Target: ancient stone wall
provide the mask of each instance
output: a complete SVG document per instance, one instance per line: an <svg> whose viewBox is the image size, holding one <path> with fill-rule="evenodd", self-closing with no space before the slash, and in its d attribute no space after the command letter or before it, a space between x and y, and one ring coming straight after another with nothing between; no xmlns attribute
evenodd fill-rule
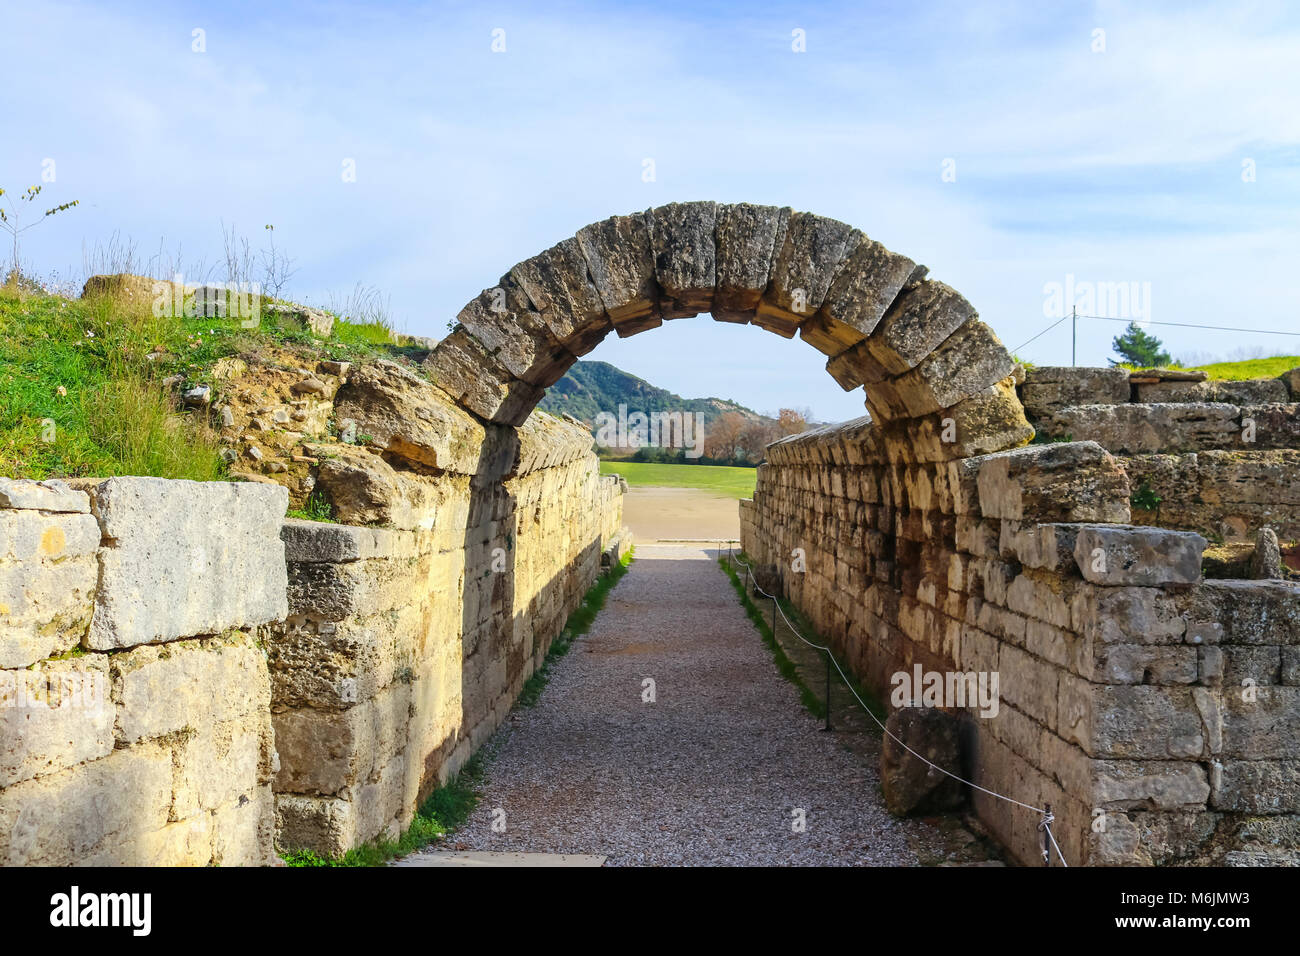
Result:
<svg viewBox="0 0 1300 956"><path fill-rule="evenodd" d="M117 478L80 484L0 481L0 864L248 865L272 860L273 820L270 684L261 626L285 618L287 578L279 528L287 499L285 489L254 485Z"/></svg>
<svg viewBox="0 0 1300 956"><path fill-rule="evenodd" d="M891 457L886 431L863 420L790 438L770 446L753 501L741 502L742 545L756 561L778 565L790 597L871 689L888 700L896 674L921 672L998 674L1000 701L994 716L961 707L966 736L964 775L979 785L1034 807L1051 806L1062 851L1071 865L1293 858L1297 847L1296 729L1300 708L1294 670L1300 590L1282 582L1201 582L1200 559L1205 540L1192 533L1129 526L1129 481L1118 461L1093 442L1048 444L950 462L904 464ZM1039 814L976 791L973 807L1002 842L1024 863L1039 863ZM1240 697L1247 677L1258 684L1249 704Z"/></svg>
<svg viewBox="0 0 1300 956"><path fill-rule="evenodd" d="M538 411L517 428L477 422L425 379L391 362L353 369L333 401L367 438L366 444L320 443L310 478L339 523L284 520L288 490L272 483L203 483L140 478L44 484L0 479L0 863L250 864L270 862L277 847L307 847L334 854L408 825L420 800L458 768L499 724L606 560L626 553L619 480L600 477L586 427Z"/></svg>
<svg viewBox="0 0 1300 956"><path fill-rule="evenodd" d="M522 473L476 491L468 481L447 477L423 480L441 485L438 523L430 530L385 530L291 521L285 527L290 579L290 617L271 639L272 710L281 767L275 781L280 846L338 854L382 834L394 835L408 825L421 799L462 765L499 725L600 569L602 551L616 541L621 523L621 491L615 478L602 478L590 453Z"/></svg>
<svg viewBox="0 0 1300 956"><path fill-rule="evenodd" d="M1027 414L1042 438L1095 441L1119 458L1140 498L1153 504L1134 515L1141 522L1202 533L1216 541L1249 541L1262 527L1271 527L1284 542L1300 538L1300 369L1276 378L1239 381L1209 381L1198 371L1041 367L1029 369L1019 389Z"/></svg>

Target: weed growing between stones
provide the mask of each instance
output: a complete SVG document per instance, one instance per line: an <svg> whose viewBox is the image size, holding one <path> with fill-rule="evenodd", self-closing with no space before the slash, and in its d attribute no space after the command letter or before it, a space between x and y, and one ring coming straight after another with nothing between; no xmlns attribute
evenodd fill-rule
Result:
<svg viewBox="0 0 1300 956"><path fill-rule="evenodd" d="M320 491L313 491L306 500L304 508L300 509L290 509L285 517L297 519L329 523L334 523L332 504Z"/></svg>
<svg viewBox="0 0 1300 956"><path fill-rule="evenodd" d="M562 631L553 641L542 664L525 683L518 698L518 705L531 707L536 704L549 678L552 665L569 651L574 640L588 631L605 602L610 591L627 572L634 555L634 547L609 572L599 578L586 594L578 608L570 614Z"/></svg>
<svg viewBox="0 0 1300 956"><path fill-rule="evenodd" d="M483 773L482 757L476 753L448 783L436 789L420 807L410 827L396 840L379 839L349 851L340 858L324 857L310 850L283 851L281 855L289 867L370 867L381 866L393 859L418 850L462 825L468 818L477 804Z"/></svg>

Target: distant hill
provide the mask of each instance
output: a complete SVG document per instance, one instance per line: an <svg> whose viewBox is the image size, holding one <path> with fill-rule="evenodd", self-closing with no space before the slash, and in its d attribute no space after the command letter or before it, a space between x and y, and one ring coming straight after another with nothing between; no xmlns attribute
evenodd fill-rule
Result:
<svg viewBox="0 0 1300 956"><path fill-rule="evenodd" d="M556 415L567 413L591 426L601 411L617 414L619 404L625 404L629 412L642 412L648 414L661 411L703 412L706 427L725 412L737 412L748 420L769 422L773 420L735 402L717 398L687 399L651 384L606 362L580 360L571 367L565 376L548 389L539 407Z"/></svg>

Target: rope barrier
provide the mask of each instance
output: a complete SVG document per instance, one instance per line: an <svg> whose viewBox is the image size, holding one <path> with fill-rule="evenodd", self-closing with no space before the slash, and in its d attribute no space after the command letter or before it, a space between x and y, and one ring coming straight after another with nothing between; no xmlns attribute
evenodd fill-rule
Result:
<svg viewBox="0 0 1300 956"><path fill-rule="evenodd" d="M745 568L747 582L752 583L754 589L768 598L772 599L782 618L795 636L805 644L826 653L828 660L835 668L844 684L865 712L884 733L911 755L937 771L976 790L1038 814L1042 817L1038 827L1045 831L1051 847L1055 849L1063 867L1069 867L1051 831L1051 824L1055 819L1049 808L1040 808L1014 799L974 783L951 772L916 752L889 730L857 693L829 646L816 644L807 640L789 620L776 598L761 588L754 577L752 567L734 556L731 560ZM829 696L826 704L829 712L830 703ZM1046 860L1050 865L1050 849Z"/></svg>

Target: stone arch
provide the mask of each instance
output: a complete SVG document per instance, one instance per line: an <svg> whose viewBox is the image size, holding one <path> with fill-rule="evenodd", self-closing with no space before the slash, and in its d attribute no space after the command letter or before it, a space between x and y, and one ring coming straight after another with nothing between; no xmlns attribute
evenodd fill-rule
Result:
<svg viewBox="0 0 1300 956"><path fill-rule="evenodd" d="M459 405L485 421L520 426L552 383L612 332L623 338L661 325L664 321L709 312L719 321L752 324L789 339L798 336L827 356L827 372L846 390L864 388L866 404L893 461L935 461L1001 450L1025 443L1033 434L1014 390L1014 360L969 303L951 287L927 277L928 270L837 220L781 207L687 201L602 220L514 267L459 312L457 325L425 360L432 378Z"/></svg>

